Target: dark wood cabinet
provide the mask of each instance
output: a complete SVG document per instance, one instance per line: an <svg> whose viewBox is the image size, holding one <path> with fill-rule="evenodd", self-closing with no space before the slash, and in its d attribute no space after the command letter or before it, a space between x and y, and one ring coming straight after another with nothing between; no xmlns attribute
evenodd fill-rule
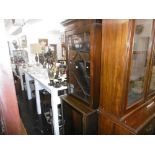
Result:
<svg viewBox="0 0 155 155"><path fill-rule="evenodd" d="M63 24L65 27L65 45L68 49L67 53L68 75L68 96L61 97L64 121L64 134L97 134L97 119L98 121L98 134L154 134L155 124L155 69L154 70L155 62L155 48L155 21L150 19L138 19L134 20L102 20L102 25L100 20L66 20ZM85 112L86 109L91 111Z"/></svg>
<svg viewBox="0 0 155 155"><path fill-rule="evenodd" d="M154 67L155 61L154 57L155 55L154 50L155 44L154 40L155 36L155 21L150 19L137 20L102 20L102 44L101 67L101 79L100 94L99 117L99 134L153 134L155 131L155 82L154 77L155 72Z"/></svg>
<svg viewBox="0 0 155 155"><path fill-rule="evenodd" d="M64 134L70 135L79 135L83 134L88 135L97 134L98 129L97 126L98 117L97 110L95 109L93 109L87 106L82 102L73 97L74 96L63 96L61 97L62 101L63 120L64 128Z"/></svg>
<svg viewBox="0 0 155 155"><path fill-rule="evenodd" d="M100 81L100 69L101 47L102 33L101 20L92 20L90 19L84 20L67 20L62 23L65 27L65 45L68 49L67 54L68 78L68 91L67 100L62 97L62 101L64 114L64 119L66 123L65 126L65 134L97 134L97 129L91 131L92 126L97 126L97 115L92 113L96 113L96 109L98 108L99 103ZM90 108L90 111L86 113L84 111ZM90 120L94 117L95 122Z"/></svg>

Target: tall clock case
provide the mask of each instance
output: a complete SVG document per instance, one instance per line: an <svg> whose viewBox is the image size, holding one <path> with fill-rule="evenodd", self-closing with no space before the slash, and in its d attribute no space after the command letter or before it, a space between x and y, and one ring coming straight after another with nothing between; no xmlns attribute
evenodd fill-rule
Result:
<svg viewBox="0 0 155 155"><path fill-rule="evenodd" d="M85 119L82 123L79 123L81 127L80 132L76 132L75 134L97 134L97 109L99 104L100 78L100 67L101 47L101 43L102 37L101 28L102 30L101 24L102 20L94 20L89 19L85 20L67 20L62 23L65 27L65 44L68 50L67 55L68 77L68 95L64 98L62 97L63 108L68 107L64 105L67 104L71 107L66 109L70 110L75 112L74 114L69 116L73 118L68 118L64 108L64 118L67 117L65 121L69 120L73 120L76 112L80 113L81 117L81 121ZM65 124L72 124L72 131L75 121ZM95 131L91 126L95 125ZM96 123L91 125L91 121ZM88 116L92 117L90 120ZM77 123L75 126L77 129ZM87 128L91 128L94 130L89 129ZM67 134L69 132L64 132ZM71 132L72 134L75 132ZM67 112L70 113L72 112Z"/></svg>
<svg viewBox="0 0 155 155"><path fill-rule="evenodd" d="M155 131L155 66L155 51L154 47L155 27L155 21L150 19L139 19L134 20L103 20L102 29L102 41L101 72L101 81L99 115L99 134L153 134Z"/></svg>

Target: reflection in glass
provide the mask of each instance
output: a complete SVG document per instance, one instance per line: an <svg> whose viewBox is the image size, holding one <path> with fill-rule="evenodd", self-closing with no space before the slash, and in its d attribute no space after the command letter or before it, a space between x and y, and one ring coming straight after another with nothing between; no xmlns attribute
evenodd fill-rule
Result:
<svg viewBox="0 0 155 155"><path fill-rule="evenodd" d="M71 42L72 46L72 49L78 51L83 51L84 44L83 46L84 39L83 41L84 37L83 34L79 34L77 35L73 35L72 38Z"/></svg>
<svg viewBox="0 0 155 155"><path fill-rule="evenodd" d="M133 103L137 101L141 98L143 97L144 89L144 80L146 68L147 58L147 53L149 46L151 36L152 26L152 20L135 20L135 26L134 43L133 50L132 54L130 78L129 85L128 102L128 106L132 105Z"/></svg>
<svg viewBox="0 0 155 155"><path fill-rule="evenodd" d="M150 86L149 93L153 92L154 90L155 92L155 50L153 53L152 60L153 65L152 63L153 66L152 67L152 73Z"/></svg>
<svg viewBox="0 0 155 155"><path fill-rule="evenodd" d="M86 32L80 34L69 36L68 40L69 48L69 89L70 93L86 102L90 101L89 100L90 92L90 64L89 60L90 42L89 40L90 34Z"/></svg>

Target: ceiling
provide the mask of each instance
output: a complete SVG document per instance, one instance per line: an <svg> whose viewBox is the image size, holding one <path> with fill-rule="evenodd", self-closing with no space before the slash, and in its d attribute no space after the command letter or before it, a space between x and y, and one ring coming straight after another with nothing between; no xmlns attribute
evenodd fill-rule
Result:
<svg viewBox="0 0 155 155"><path fill-rule="evenodd" d="M23 28L26 26L33 27L34 27L34 26L40 30L44 30L43 29L47 31L63 31L63 28L60 23L61 23L62 20L58 19L51 19L53 20L45 19L6 19L4 20L6 32L10 35L17 35L21 33Z"/></svg>

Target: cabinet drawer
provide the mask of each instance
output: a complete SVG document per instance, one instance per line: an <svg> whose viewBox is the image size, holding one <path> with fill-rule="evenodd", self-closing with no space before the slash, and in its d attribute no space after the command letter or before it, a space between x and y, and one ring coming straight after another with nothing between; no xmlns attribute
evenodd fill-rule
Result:
<svg viewBox="0 0 155 155"><path fill-rule="evenodd" d="M155 134L155 118L154 118L147 124L146 125L146 126L140 130L138 134L143 135L150 135Z"/></svg>

